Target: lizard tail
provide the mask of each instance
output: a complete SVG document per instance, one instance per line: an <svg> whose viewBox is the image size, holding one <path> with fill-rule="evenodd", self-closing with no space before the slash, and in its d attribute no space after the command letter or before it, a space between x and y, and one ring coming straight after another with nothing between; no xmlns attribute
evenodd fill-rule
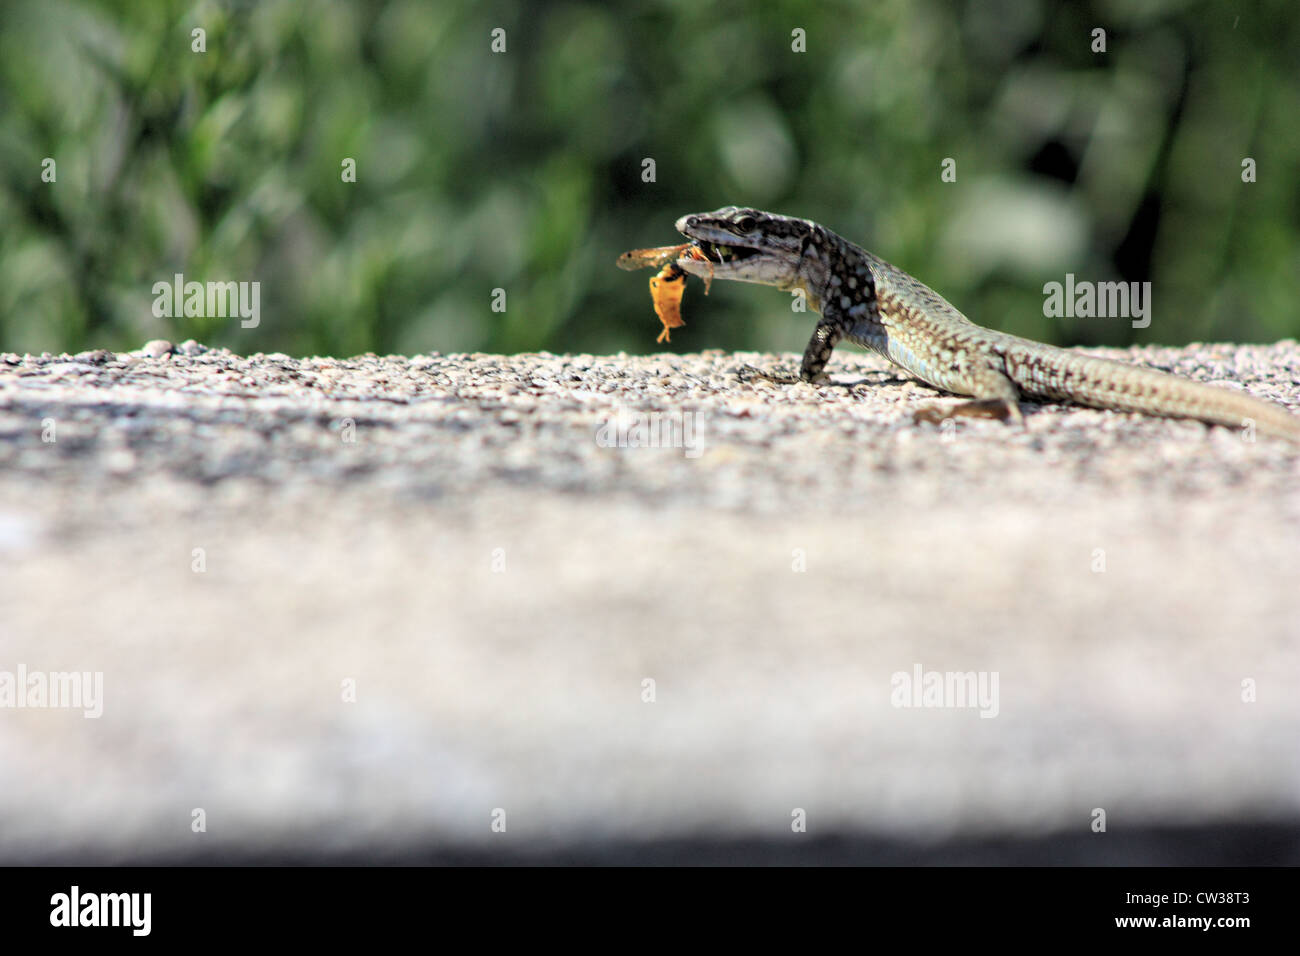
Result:
<svg viewBox="0 0 1300 956"><path fill-rule="evenodd" d="M1009 375L1026 395L1065 399L1081 405L1166 417L1193 419L1234 428L1254 427L1258 433L1300 442L1300 418L1279 405L1240 392L1196 382L1163 372L1062 350L1058 351L1069 358L1055 369L1035 368L1032 356L1027 353L1019 363L1012 351L1006 354Z"/></svg>

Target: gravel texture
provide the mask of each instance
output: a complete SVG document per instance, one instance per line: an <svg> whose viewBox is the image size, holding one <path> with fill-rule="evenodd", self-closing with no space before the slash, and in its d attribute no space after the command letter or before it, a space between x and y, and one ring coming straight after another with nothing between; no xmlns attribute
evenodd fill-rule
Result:
<svg viewBox="0 0 1300 956"><path fill-rule="evenodd" d="M290 358L153 342L136 352L0 357L0 670L103 672L103 716L70 709L0 708L0 861L283 858L636 859L635 847L675 847L669 859L746 859L756 845L813 859L949 861L942 848L980 845L976 860L1165 862L1184 843L1222 857L1209 829L1229 825L1264 834L1232 862L1300 862L1300 448L1222 428L1051 405L1029 407L1024 431L989 420L914 426L910 414L920 403L950 401L871 356L840 350L829 387L781 386L751 378L746 367L796 366L799 356L743 353ZM1300 413L1300 345L1095 350L1274 399ZM922 670L997 674L997 710L893 707L893 675ZM683 427L686 447L610 447L609 434L645 435L654 412ZM791 832L796 807L806 813L807 833ZM1090 831L1098 807L1106 811L1106 833ZM191 831L195 807L206 813L206 832ZM1149 839L1163 827L1195 838Z"/></svg>

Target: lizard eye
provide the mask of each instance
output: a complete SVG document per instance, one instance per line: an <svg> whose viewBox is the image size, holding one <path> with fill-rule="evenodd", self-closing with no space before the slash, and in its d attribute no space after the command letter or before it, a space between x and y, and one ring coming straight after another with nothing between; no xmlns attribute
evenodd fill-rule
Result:
<svg viewBox="0 0 1300 956"><path fill-rule="evenodd" d="M746 216L736 221L736 227L743 232L748 232L753 230L757 224L754 217Z"/></svg>

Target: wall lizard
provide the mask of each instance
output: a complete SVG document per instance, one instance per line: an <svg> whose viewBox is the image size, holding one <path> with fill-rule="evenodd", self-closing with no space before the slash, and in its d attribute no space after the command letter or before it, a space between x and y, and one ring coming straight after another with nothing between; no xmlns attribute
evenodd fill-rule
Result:
<svg viewBox="0 0 1300 956"><path fill-rule="evenodd" d="M824 370L836 345L845 338L878 353L933 387L974 399L952 409L922 408L916 419L936 422L954 415L984 415L1022 423L1020 397L1069 402L1100 409L1196 420L1239 428L1251 419L1260 433L1300 440L1300 419L1278 405L1237 392L1201 384L1166 373L1070 351L978 326L925 284L813 221L728 205L716 211L682 216L675 227L698 246L704 256L677 258L677 267L700 278L743 281L806 291L808 304L822 315L804 352L798 376L765 375L778 382L825 382Z"/></svg>

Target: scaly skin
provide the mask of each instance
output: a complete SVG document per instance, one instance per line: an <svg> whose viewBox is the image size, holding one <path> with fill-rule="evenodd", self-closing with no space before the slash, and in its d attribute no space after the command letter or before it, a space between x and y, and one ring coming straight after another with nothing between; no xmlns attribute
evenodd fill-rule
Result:
<svg viewBox="0 0 1300 956"><path fill-rule="evenodd" d="M725 207L713 212L683 216L675 228L702 246L707 259L679 258L676 265L697 277L767 284L785 290L801 288L821 316L803 356L798 381L824 381L824 369L836 345L844 338L877 352L931 386L976 400L938 414L926 409L917 416L931 421L956 414L980 414L1021 421L1020 396L1075 403L1101 409L1196 420L1232 427L1254 426L1259 432L1300 442L1300 419L1276 404L1163 373L1058 348L978 326L925 284L816 223L747 208Z"/></svg>

